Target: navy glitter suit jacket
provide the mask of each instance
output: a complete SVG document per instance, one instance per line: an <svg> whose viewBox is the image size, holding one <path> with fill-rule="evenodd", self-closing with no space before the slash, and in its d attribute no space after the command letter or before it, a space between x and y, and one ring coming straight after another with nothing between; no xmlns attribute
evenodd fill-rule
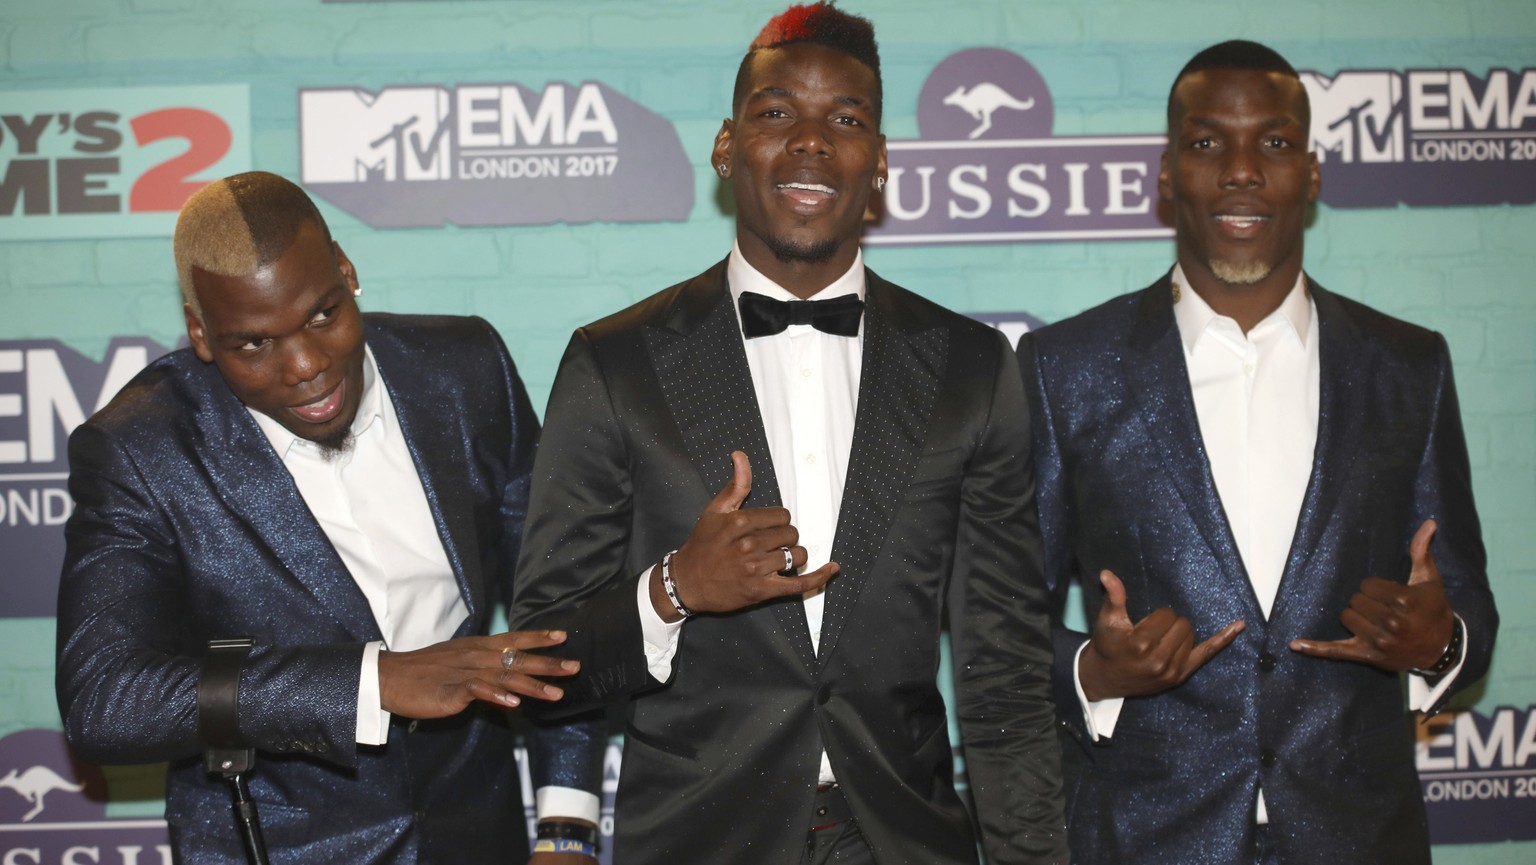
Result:
<svg viewBox="0 0 1536 865"><path fill-rule="evenodd" d="M1032 334L1019 347L1030 400L1048 573L1058 594L1075 575L1082 583L1090 622L1103 600L1097 574L1107 568L1124 580L1133 621L1164 605L1191 619L1199 640L1240 618L1248 628L1183 685L1153 697L1127 699L1112 739L1089 742L1073 686L1072 661L1086 635L1056 627L1053 683L1062 720L1069 827L1075 862L1085 864L1253 862L1255 798L1261 784L1280 861L1318 863L1429 863L1427 827L1414 765L1413 738L1400 677L1363 664L1316 659L1289 650L1292 638L1346 639L1339 617L1366 575L1406 581L1409 540L1424 518L1439 522L1432 548L1451 605L1467 624L1468 650L1456 687L1471 685L1486 673L1497 627L1448 352L1443 337L1312 286L1320 333L1320 412L1314 465L1279 591L1268 621L1261 612L1226 520L1205 456L1166 276L1154 285Z"/></svg>
<svg viewBox="0 0 1536 865"><path fill-rule="evenodd" d="M250 782L273 863L522 863L528 851L510 729L498 710L479 706L440 722L393 719L385 747L358 746L354 740L358 681L364 643L381 638L369 606L258 426L210 365L185 348L150 364L105 408L72 434L70 488L77 507L67 526L67 552L59 603L58 694L69 742L84 759L105 763L170 761L165 810L179 861L243 863L225 782L202 771L195 692L207 639L249 635L256 640L240 681L239 730L259 751ZM496 333L481 319L365 315L365 336L391 397L469 614L456 636L485 633L494 605L509 599L538 425L510 357ZM538 781L581 787L600 766L565 761L562 776Z"/></svg>

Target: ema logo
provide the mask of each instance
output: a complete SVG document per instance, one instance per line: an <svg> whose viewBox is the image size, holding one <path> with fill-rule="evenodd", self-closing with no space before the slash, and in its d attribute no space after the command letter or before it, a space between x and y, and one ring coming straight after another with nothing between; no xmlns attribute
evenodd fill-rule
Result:
<svg viewBox="0 0 1536 865"><path fill-rule="evenodd" d="M1158 222L1156 179L1165 136L1052 137L1054 114L1050 93L1043 78L1027 60L1009 50L973 47L951 55L932 70L919 96L917 115L920 139L887 141L889 174L880 221L865 232L869 244L908 244L1135 239L1172 237L1172 229Z"/></svg>
<svg viewBox="0 0 1536 865"><path fill-rule="evenodd" d="M74 760L59 731L34 729L21 731L0 739L0 769L8 769L0 779L0 861L8 865L52 865L56 863L113 863L117 865L171 865L172 859L164 819L106 819L107 785L100 769Z"/></svg>
<svg viewBox="0 0 1536 865"><path fill-rule="evenodd" d="M489 225L686 220L694 204L694 172L671 123L601 83L548 83L540 93L516 83L471 85L390 87L376 93L354 88L303 89L300 94L301 178L307 189L376 227L433 227L445 224Z"/></svg>
<svg viewBox="0 0 1536 865"><path fill-rule="evenodd" d="M1531 807L1536 800L1536 705L1522 709L1501 706L1490 716L1473 711L1448 712L1423 719L1417 726L1416 763L1430 822L1431 836L1434 843L1481 843L1512 840L1536 840L1536 824L1530 820Z"/></svg>
<svg viewBox="0 0 1536 865"><path fill-rule="evenodd" d="M1312 107L1312 145L1324 166L1323 201L1335 207L1388 207L1398 205L1473 205L1536 202L1536 125L1536 70L1493 69L1482 79L1463 69L1420 69L1403 72L1376 70L1343 70L1330 77L1317 72L1301 72Z"/></svg>
<svg viewBox="0 0 1536 865"><path fill-rule="evenodd" d="M176 214L189 196L210 179L250 168L248 88L241 86L224 86L28 91L0 94L0 237L11 240L160 235L171 235Z"/></svg>
<svg viewBox="0 0 1536 865"><path fill-rule="evenodd" d="M58 578L64 557L63 524L74 509L68 491L67 436L90 415L105 405L143 367L169 350L145 338L117 338L112 341L102 362L96 362L55 340L0 341L0 549L12 551L6 567L0 574L0 617L46 617L55 615Z"/></svg>

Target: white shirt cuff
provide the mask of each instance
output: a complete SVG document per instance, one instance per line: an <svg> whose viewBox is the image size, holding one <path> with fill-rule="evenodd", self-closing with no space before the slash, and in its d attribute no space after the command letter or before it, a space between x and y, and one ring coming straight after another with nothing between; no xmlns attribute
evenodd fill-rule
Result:
<svg viewBox="0 0 1536 865"><path fill-rule="evenodd" d="M537 819L542 820L548 818L562 818L586 820L595 825L599 823L600 813L600 801L598 796L580 789L555 786L546 786L538 789L535 794Z"/></svg>
<svg viewBox="0 0 1536 865"><path fill-rule="evenodd" d="M379 640L366 644L361 663L361 672L356 713L355 742L365 745L383 745L387 743L391 713L382 710L379 678L378 659L383 644Z"/></svg>
<svg viewBox="0 0 1536 865"><path fill-rule="evenodd" d="M1410 671L1407 677L1409 711L1425 712L1436 703L1445 692L1449 689L1461 670L1467 654L1467 648L1472 636L1467 630L1464 622L1458 614L1455 618L1462 628L1463 640L1459 656L1453 667L1431 684L1427 677Z"/></svg>
<svg viewBox="0 0 1536 865"><path fill-rule="evenodd" d="M1092 741L1112 737L1124 703L1124 697L1109 698L1095 702L1088 700L1083 689L1079 672L1080 656L1089 644L1086 640L1078 649L1073 662L1074 685L1084 717L1086 729Z"/></svg>
<svg viewBox="0 0 1536 865"><path fill-rule="evenodd" d="M673 673L672 663L676 653L679 634L684 620L672 623L665 622L656 612L650 598L649 580L652 568L647 568L639 574L637 589L637 605L649 674L659 682L667 682Z"/></svg>

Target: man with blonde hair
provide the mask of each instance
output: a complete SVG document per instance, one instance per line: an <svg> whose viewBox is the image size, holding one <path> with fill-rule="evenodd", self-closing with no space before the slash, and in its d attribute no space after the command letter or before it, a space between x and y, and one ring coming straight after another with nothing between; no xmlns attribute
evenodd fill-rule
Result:
<svg viewBox="0 0 1536 865"><path fill-rule="evenodd" d="M485 635L493 607L509 597L538 425L512 361L492 327L479 319L361 314L358 273L303 190L276 175L256 171L216 181L192 197L178 221L174 243L191 346L153 362L70 438L71 492L75 499L59 603L58 694L68 740L80 757L102 763L170 761L165 812L179 861L245 863L226 792L198 759L209 740L236 734L260 755L248 780L272 862L489 863L524 861L528 849L506 711L526 697L552 701L563 692L537 677L572 675L579 666L527 651L560 643L563 633L543 631ZM223 717L203 704L215 687L209 640L252 638ZM594 788L601 765L579 741L558 763L560 786Z"/></svg>

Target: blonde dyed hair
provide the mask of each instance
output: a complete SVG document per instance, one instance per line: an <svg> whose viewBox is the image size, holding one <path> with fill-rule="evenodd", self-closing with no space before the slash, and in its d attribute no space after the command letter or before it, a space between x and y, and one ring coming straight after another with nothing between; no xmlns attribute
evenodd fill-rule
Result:
<svg viewBox="0 0 1536 865"><path fill-rule="evenodd" d="M281 257L305 222L313 220L331 241L328 228L313 202L299 186L275 174L257 171L238 174L208 184L188 199L177 220L173 246L182 298L200 320L202 315L193 280L194 268L222 276L247 277Z"/></svg>

